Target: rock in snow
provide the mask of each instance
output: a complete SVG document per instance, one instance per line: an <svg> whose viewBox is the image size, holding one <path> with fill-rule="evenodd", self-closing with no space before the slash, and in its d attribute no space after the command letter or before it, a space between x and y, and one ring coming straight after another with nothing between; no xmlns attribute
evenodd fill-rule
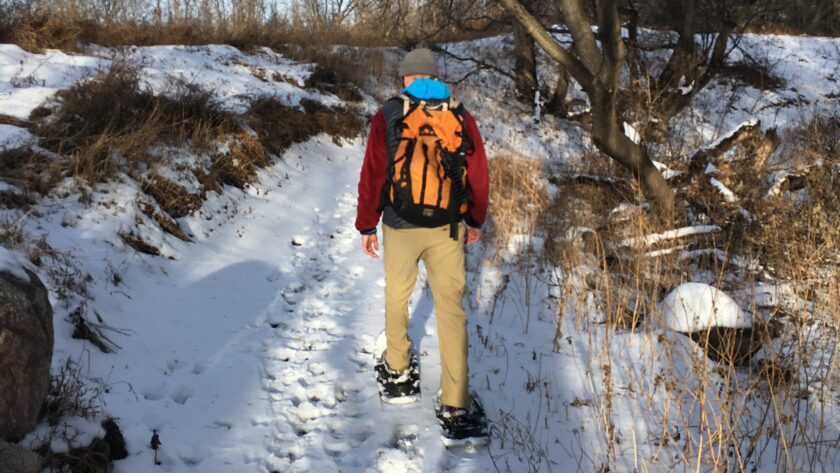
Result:
<svg viewBox="0 0 840 473"><path fill-rule="evenodd" d="M5 268L15 269L13 264L3 264L3 254L12 255L11 251L0 252L0 361L0 429L0 440L18 440L36 427L42 404L47 395L50 381L50 369L54 347L53 314L46 287L34 273L23 272L24 280L16 273L5 272Z"/></svg>
<svg viewBox="0 0 840 473"><path fill-rule="evenodd" d="M751 317L740 309L734 300L725 293L714 287L701 283L686 283L678 286L669 293L658 305L662 327L685 333L695 332L711 327L746 328L752 327Z"/></svg>

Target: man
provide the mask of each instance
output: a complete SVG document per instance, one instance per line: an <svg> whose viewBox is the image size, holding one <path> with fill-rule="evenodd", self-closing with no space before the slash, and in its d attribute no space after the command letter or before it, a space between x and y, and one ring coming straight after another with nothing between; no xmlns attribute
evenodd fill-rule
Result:
<svg viewBox="0 0 840 473"><path fill-rule="evenodd" d="M419 260L424 262L432 292L438 329L441 365L441 391L436 403L436 412L444 431L444 442L486 436L486 422L481 404L469 393L468 382L466 316L461 299L465 287L464 242L472 244L478 241L488 205L488 170L482 140L474 118L452 99L446 85L438 80L439 72L432 52L422 47L408 53L401 64L399 72L405 87L401 96L391 99L373 117L360 179L356 227L362 234L361 246L365 254L378 259L379 242L376 227L381 215L383 224L383 257L385 269L385 331L387 346L376 367L382 401L397 403L410 402L419 395L419 366L408 336L408 301L416 282Z"/></svg>

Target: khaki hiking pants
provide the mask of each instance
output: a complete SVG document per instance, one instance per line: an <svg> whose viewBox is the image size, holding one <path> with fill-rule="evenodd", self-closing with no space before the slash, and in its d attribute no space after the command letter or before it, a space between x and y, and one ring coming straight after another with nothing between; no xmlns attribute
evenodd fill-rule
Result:
<svg viewBox="0 0 840 473"><path fill-rule="evenodd" d="M387 344L385 359L389 367L394 370L402 370L408 368L410 342L408 336L408 301L416 283L419 260L424 261L433 298L439 338L441 369L441 400L443 404L455 407L467 407L469 403L468 390L468 368L467 361L468 343L465 312L462 305L462 295L465 287L464 240L465 226L460 224L458 241L450 239L450 227L397 229L383 224L383 257L385 269L385 329Z"/></svg>

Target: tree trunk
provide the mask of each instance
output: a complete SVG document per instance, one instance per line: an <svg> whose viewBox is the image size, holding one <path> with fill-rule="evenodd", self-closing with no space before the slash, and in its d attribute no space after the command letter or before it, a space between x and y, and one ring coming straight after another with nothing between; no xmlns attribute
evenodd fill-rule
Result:
<svg viewBox="0 0 840 473"><path fill-rule="evenodd" d="M536 51L534 40L525 30L522 26L517 23L514 28L515 48L515 81L516 93L519 100L524 103L529 104L533 103L535 91L537 90Z"/></svg>
<svg viewBox="0 0 840 473"><path fill-rule="evenodd" d="M546 105L546 112L559 117L565 117L569 114L566 105L566 98L569 86L569 74L564 67L557 65L558 75L556 86L549 101Z"/></svg>
<svg viewBox="0 0 840 473"><path fill-rule="evenodd" d="M588 94L591 102L592 123L591 132L593 141L599 149L631 172L638 181L645 196L650 202L650 208L658 219L663 222L671 222L673 218L674 206L674 197L670 186L649 158L646 147L633 141L627 137L616 113L616 93L609 91L603 90Z"/></svg>
<svg viewBox="0 0 840 473"><path fill-rule="evenodd" d="M581 0L562 0L565 21L574 39L574 55L559 45L534 16L529 13L517 0L502 0L505 6L529 34L539 43L542 48L580 83L590 100L592 120L592 138L598 149L632 172L639 182L643 192L650 202L652 213L663 222L671 222L673 215L674 196L667 183L648 157L646 148L633 142L626 136L617 111L617 97L621 70L624 60L624 51L620 31L620 21L616 3L605 0L598 3L599 46L592 29L592 24Z"/></svg>

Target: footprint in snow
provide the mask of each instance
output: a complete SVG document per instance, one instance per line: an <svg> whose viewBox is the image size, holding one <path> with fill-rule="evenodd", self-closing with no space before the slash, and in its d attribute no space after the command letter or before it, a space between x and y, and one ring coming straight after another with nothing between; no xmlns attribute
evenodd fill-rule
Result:
<svg viewBox="0 0 840 473"><path fill-rule="evenodd" d="M177 455L180 460L187 466L194 466L199 465L202 461L207 455L203 449L199 447L190 446L188 447L182 447L178 450Z"/></svg>
<svg viewBox="0 0 840 473"><path fill-rule="evenodd" d="M174 359L167 362L166 367L165 374L171 375L171 374L187 365L187 363L178 359Z"/></svg>
<svg viewBox="0 0 840 473"><path fill-rule="evenodd" d="M158 385L142 389L141 393L144 399L151 401L158 401L164 398L166 394L167 389L165 385Z"/></svg>
<svg viewBox="0 0 840 473"><path fill-rule="evenodd" d="M194 396L194 390L187 386L182 386L170 394L170 398L178 404L182 405L186 403L190 398Z"/></svg>

